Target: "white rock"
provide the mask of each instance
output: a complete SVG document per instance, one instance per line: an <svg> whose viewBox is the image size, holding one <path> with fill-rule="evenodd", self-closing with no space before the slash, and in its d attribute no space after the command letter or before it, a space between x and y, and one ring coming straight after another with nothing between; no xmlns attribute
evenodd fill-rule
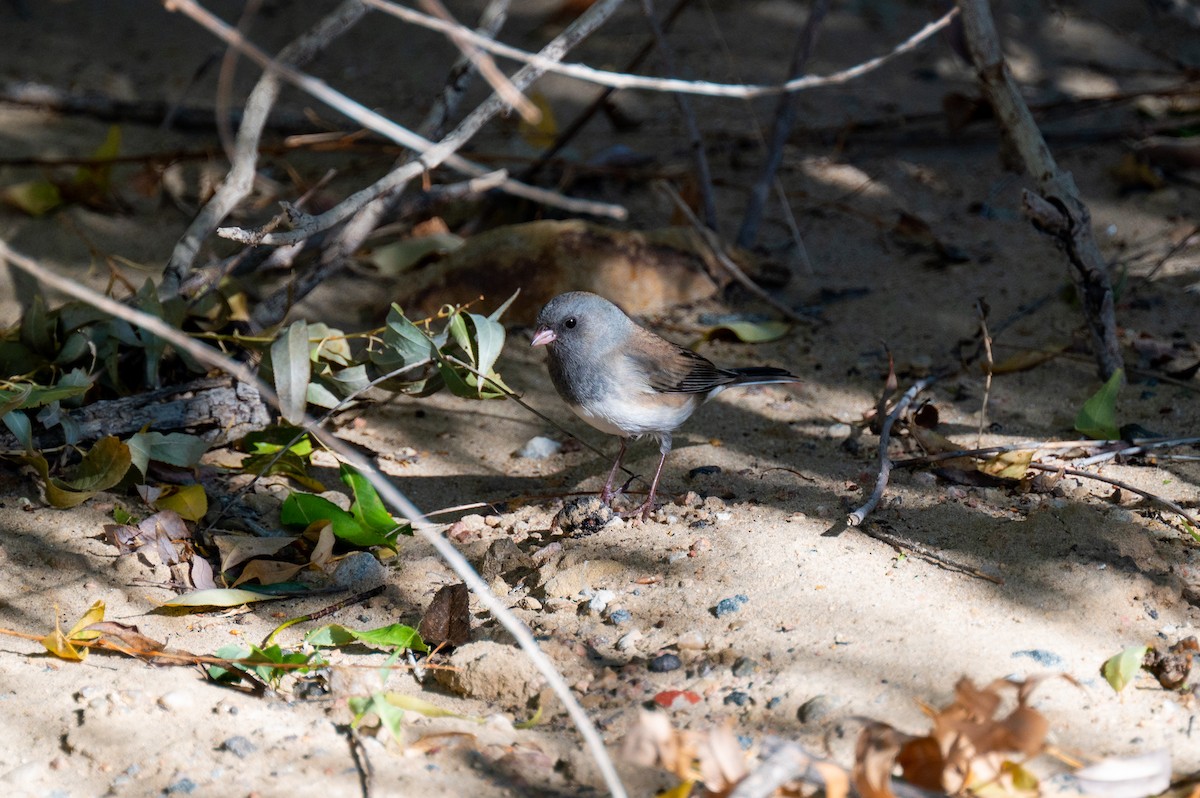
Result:
<svg viewBox="0 0 1200 798"><path fill-rule="evenodd" d="M521 449L516 452L516 457L538 460L546 459L559 453L563 447L560 442L544 436L536 436L528 441Z"/></svg>

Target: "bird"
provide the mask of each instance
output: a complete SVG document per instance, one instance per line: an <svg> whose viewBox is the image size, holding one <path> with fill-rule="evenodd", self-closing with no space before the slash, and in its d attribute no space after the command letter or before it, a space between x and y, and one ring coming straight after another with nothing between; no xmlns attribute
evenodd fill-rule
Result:
<svg viewBox="0 0 1200 798"><path fill-rule="evenodd" d="M625 457L628 441L647 435L658 439L660 456L646 501L627 514L644 522L650 517L663 467L672 446L672 435L703 403L726 388L750 385L800 382L800 378L784 369L769 367L722 368L696 352L669 341L639 326L619 306L596 294L579 290L556 295L539 311L531 347L546 346L548 370L557 392L577 416L598 430L619 437L620 449L599 497L608 505L618 493L612 485Z"/></svg>

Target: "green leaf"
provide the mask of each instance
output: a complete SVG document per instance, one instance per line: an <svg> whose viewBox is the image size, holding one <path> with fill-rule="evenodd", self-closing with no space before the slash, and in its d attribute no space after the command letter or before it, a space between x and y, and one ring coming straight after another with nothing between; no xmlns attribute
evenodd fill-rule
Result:
<svg viewBox="0 0 1200 798"><path fill-rule="evenodd" d="M119 156L122 137L119 125L110 125L104 142L93 152L92 156L98 163L80 166L76 172L74 182L76 186L94 194L101 195L108 193L111 188L112 160Z"/></svg>
<svg viewBox="0 0 1200 798"><path fill-rule="evenodd" d="M336 407L341 403L341 399L328 388L319 382L315 380L308 383L305 395L305 401L310 404L327 409L332 409Z"/></svg>
<svg viewBox="0 0 1200 798"><path fill-rule="evenodd" d="M245 604L274 599L279 597L259 592L240 589L224 588L195 591L177 596L165 602L160 606L169 607L202 608L227 608L241 606Z"/></svg>
<svg viewBox="0 0 1200 798"><path fill-rule="evenodd" d="M416 629L402 624L394 624L369 630L357 630L337 624L330 624L310 631L305 638L305 642L315 647L341 647L355 642L378 648L413 650L427 652L428 647Z"/></svg>
<svg viewBox="0 0 1200 798"><path fill-rule="evenodd" d="M368 713L374 713L392 737L398 743L402 742L402 722L404 711L388 702L382 694L377 693L368 698L357 696L351 698L348 703L351 710L354 714L353 727L357 727Z"/></svg>
<svg viewBox="0 0 1200 798"><path fill-rule="evenodd" d="M131 464L131 455L128 447L114 436L108 436L96 442L75 470L71 479L65 481L64 485L72 490L97 492L114 487L123 479Z"/></svg>
<svg viewBox="0 0 1200 798"><path fill-rule="evenodd" d="M451 233L436 233L431 235L394 242L377 247L366 257L384 276L397 276L432 255L449 253L459 248L465 243L465 239Z"/></svg>
<svg viewBox="0 0 1200 798"><path fill-rule="evenodd" d="M83 396L90 387L90 381L86 384L79 384L73 376L69 381L65 376L56 386L43 386L24 383L9 389L0 389L0 408L6 412L13 409L31 409L50 404L54 402Z"/></svg>
<svg viewBox="0 0 1200 798"><path fill-rule="evenodd" d="M1137 675L1141 668L1146 653L1150 650L1148 646L1129 646L1122 651L1105 662L1102 667L1102 673L1105 679L1116 692L1123 690Z"/></svg>
<svg viewBox="0 0 1200 798"><path fill-rule="evenodd" d="M440 707L430 702L416 696L393 692L388 692L382 695L388 703L407 711L412 711L429 718L448 717L472 721L481 724L486 721L482 718L476 718L451 711Z"/></svg>
<svg viewBox="0 0 1200 798"><path fill-rule="evenodd" d="M60 206L64 200L57 185L45 179L39 179L10 185L0 191L0 201L30 216L36 217L41 216Z"/></svg>
<svg viewBox="0 0 1200 798"><path fill-rule="evenodd" d="M156 461L183 468L189 468L197 464L200 458L209 449L209 444L198 436L181 433L140 432L130 437L126 442L130 449L133 463L143 475L147 472L149 461Z"/></svg>
<svg viewBox="0 0 1200 798"><path fill-rule="evenodd" d="M168 495L161 496L152 504L156 509L173 511L185 520L196 522L202 519L206 515L208 507L208 500L204 487L198 483L181 487Z"/></svg>
<svg viewBox="0 0 1200 798"><path fill-rule="evenodd" d="M1106 440L1115 440L1121 438L1116 418L1116 400L1125 374L1119 368L1099 390L1084 403L1074 422L1074 429L1093 439Z"/></svg>
<svg viewBox="0 0 1200 798"><path fill-rule="evenodd" d="M354 497L350 512L361 525L375 532L392 537L404 523L393 518L371 483L363 474L343 463L340 469L341 480L352 490Z"/></svg>
<svg viewBox="0 0 1200 798"><path fill-rule="evenodd" d="M281 524L292 526L298 526L306 528L317 522L326 521L330 523L335 536L355 546L364 547L378 546L395 547L393 539L365 526L351 514L325 498L314 494L296 492L288 496L283 503L280 513Z"/></svg>
<svg viewBox="0 0 1200 798"><path fill-rule="evenodd" d="M700 340L706 341L725 336L731 336L744 343L756 344L778 340L786 335L791 329L791 325L783 322L771 320L758 322L746 321L730 321L715 326L705 331Z"/></svg>
<svg viewBox="0 0 1200 798"><path fill-rule="evenodd" d="M305 431L298 427L283 425L274 425L265 429L249 433L240 440L240 449L252 451L257 454L274 454L286 445L293 454L306 458L313 452L312 440Z"/></svg>
<svg viewBox="0 0 1200 798"><path fill-rule="evenodd" d="M311 373L308 344L308 324L302 320L298 320L273 342L270 353L275 388L278 396L281 414L288 423L299 424L303 421L306 404L306 399Z"/></svg>
<svg viewBox="0 0 1200 798"><path fill-rule="evenodd" d="M475 328L475 344L476 358L474 364L476 370L485 375L490 375L503 347L505 340L505 329L500 323L478 314L471 313L467 315Z"/></svg>
<svg viewBox="0 0 1200 798"><path fill-rule="evenodd" d="M3 415L0 419L18 440L28 453L33 450L32 440L32 426L26 414L14 410Z"/></svg>
<svg viewBox="0 0 1200 798"><path fill-rule="evenodd" d="M324 360L344 367L354 361L349 342L343 331L319 322L308 324L308 333L310 344L310 360L315 363Z"/></svg>
<svg viewBox="0 0 1200 798"><path fill-rule="evenodd" d="M387 372L432 357L432 345L428 335L406 318L398 305L393 304L387 318L382 336L384 350L372 353L372 361Z"/></svg>
<svg viewBox="0 0 1200 798"><path fill-rule="evenodd" d="M487 317L490 321L498 321L500 316L507 310L520 294L520 288L518 288L507 300Z"/></svg>

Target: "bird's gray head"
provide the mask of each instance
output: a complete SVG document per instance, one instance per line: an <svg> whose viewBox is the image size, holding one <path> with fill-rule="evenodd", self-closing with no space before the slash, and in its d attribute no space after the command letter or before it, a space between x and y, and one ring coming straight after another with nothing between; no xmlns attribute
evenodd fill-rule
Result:
<svg viewBox="0 0 1200 798"><path fill-rule="evenodd" d="M531 346L547 345L553 354L560 356L584 356L585 352L598 354L607 348L607 343L617 340L633 323L619 307L600 296L587 292L568 292L557 296L544 306L537 317L537 326Z"/></svg>

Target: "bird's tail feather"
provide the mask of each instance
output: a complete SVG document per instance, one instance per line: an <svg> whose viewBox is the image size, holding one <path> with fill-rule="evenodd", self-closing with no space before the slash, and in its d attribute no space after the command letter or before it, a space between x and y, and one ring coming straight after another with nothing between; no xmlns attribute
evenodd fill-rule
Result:
<svg viewBox="0 0 1200 798"><path fill-rule="evenodd" d="M733 384L738 385L782 383L790 383L799 382L800 378L783 369L771 367L742 367L726 369L738 376Z"/></svg>

